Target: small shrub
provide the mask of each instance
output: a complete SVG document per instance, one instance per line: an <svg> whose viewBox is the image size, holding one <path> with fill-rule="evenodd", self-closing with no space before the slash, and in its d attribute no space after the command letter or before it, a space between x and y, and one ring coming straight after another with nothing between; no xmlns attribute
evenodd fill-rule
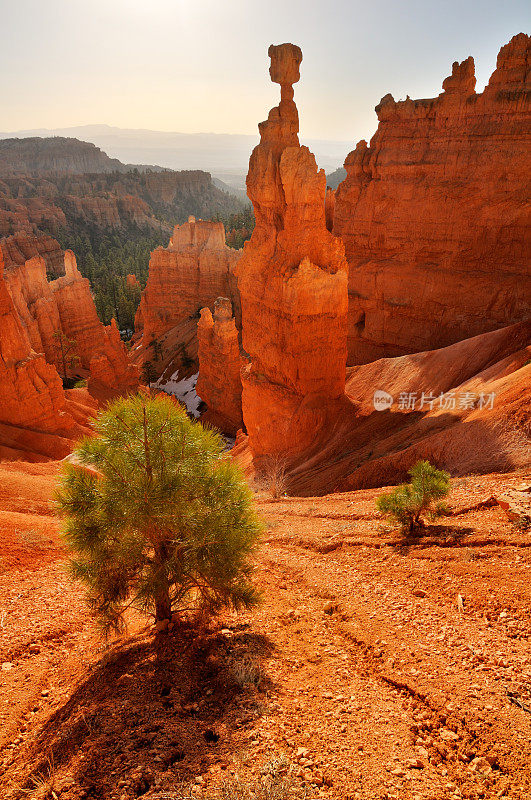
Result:
<svg viewBox="0 0 531 800"><path fill-rule="evenodd" d="M154 359L157 363L163 359L163 349L162 344L159 340L152 336L151 344L152 350L154 357Z"/></svg>
<svg viewBox="0 0 531 800"><path fill-rule="evenodd" d="M243 657L233 662L230 668L230 676L233 683L241 689L251 686L259 687L262 677L262 671L260 661L256 658L249 654L245 654Z"/></svg>
<svg viewBox="0 0 531 800"><path fill-rule="evenodd" d="M427 461L418 461L409 471L411 478L410 483L399 485L389 493L380 495L376 501L377 508L383 514L393 518L405 529L413 530L424 525L423 516L433 519L447 512L447 507L440 501L448 495L450 490L450 477L448 473L437 469Z"/></svg>
<svg viewBox="0 0 531 800"><path fill-rule="evenodd" d="M180 353L182 366L184 370L188 370L193 367L195 363L193 358L189 354L185 344L182 342L180 349Z"/></svg>
<svg viewBox="0 0 531 800"><path fill-rule="evenodd" d="M21 788L22 795L29 795L40 798L40 800L58 800L58 796L55 791L56 785L56 772L54 763L53 754L50 753L45 760L42 771L31 773L25 786Z"/></svg>
<svg viewBox="0 0 531 800"><path fill-rule="evenodd" d="M282 456L276 455L271 455L264 459L261 474L261 478L260 482L263 487L270 495L273 500L279 500L286 492L288 483L286 474L287 470L286 460Z"/></svg>
<svg viewBox="0 0 531 800"><path fill-rule="evenodd" d="M237 775L225 779L216 800L310 800L308 789L300 785L296 779L297 767L284 756L269 760L261 770L261 777L249 781L242 779Z"/></svg>
<svg viewBox="0 0 531 800"><path fill-rule="evenodd" d="M142 366L142 379L148 386L152 383L156 381L157 377L157 372L153 363L151 360L146 360Z"/></svg>
<svg viewBox="0 0 531 800"><path fill-rule="evenodd" d="M76 354L77 346L77 340L68 337L60 330L53 333L53 343L56 359L56 365L66 388L71 388L76 381L72 381L72 372L76 369L80 362L80 357ZM67 385L70 380L72 385Z"/></svg>

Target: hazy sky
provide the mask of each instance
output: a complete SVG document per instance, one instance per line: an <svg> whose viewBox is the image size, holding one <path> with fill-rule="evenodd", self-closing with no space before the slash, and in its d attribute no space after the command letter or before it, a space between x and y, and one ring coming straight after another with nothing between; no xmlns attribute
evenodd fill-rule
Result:
<svg viewBox="0 0 531 800"><path fill-rule="evenodd" d="M304 137L351 140L372 135L376 126L374 107L387 91L396 98L437 96L442 80L451 72L451 62L474 55L479 89L483 87L495 65L497 50L515 34L529 28L529 0L305 0L37 0L0 0L0 131L47 127L52 128L95 123L183 132L256 133L256 125L278 101L278 86L269 83L267 45L290 41L302 46L304 58L296 95Z"/></svg>

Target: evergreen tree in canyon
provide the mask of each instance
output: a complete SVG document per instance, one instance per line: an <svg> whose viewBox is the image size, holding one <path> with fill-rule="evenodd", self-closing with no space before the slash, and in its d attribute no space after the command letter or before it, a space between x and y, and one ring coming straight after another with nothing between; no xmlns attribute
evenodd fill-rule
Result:
<svg viewBox="0 0 531 800"><path fill-rule="evenodd" d="M77 353L77 344L76 340L68 337L61 331L56 331L53 335L53 341L56 358L58 365L58 370L64 384L68 384L73 372L79 364L80 359Z"/></svg>
<svg viewBox="0 0 531 800"><path fill-rule="evenodd" d="M113 402L94 422L96 436L82 441L75 451L73 461L65 466L57 500L64 522L63 536L71 556L70 574L85 584L90 604L106 629L123 629L125 611L129 606L153 615L160 629L184 615L210 613L222 606L251 607L259 597L250 580L252 570L251 559L262 526L252 505L251 493L237 465L225 453L221 436L190 420L183 409L170 398L159 396L153 399L141 394Z"/></svg>
<svg viewBox="0 0 531 800"><path fill-rule="evenodd" d="M424 525L423 516L433 519L446 513L446 506L442 501L450 493L450 475L446 472L438 469L425 460L420 460L407 472L411 477L411 482L396 487L389 493L380 495L376 500L376 506L383 515L391 517L404 529L412 531Z"/></svg>

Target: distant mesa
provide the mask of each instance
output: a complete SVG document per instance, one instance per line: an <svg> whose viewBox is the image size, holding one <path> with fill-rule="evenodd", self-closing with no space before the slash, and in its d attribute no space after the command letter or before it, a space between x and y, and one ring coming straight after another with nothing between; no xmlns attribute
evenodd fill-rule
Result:
<svg viewBox="0 0 531 800"><path fill-rule="evenodd" d="M38 137L30 138L11 138L0 140L0 175L5 176L20 174L47 173L51 172L76 174L91 173L125 172L131 169L116 159L111 159L106 154L93 144L72 138L52 137L45 139Z"/></svg>
<svg viewBox="0 0 531 800"><path fill-rule="evenodd" d="M192 208L205 217L241 212L246 206L241 199L215 186L209 173L201 170L176 171L138 165L127 165L109 157L93 144L65 137L40 138L0 139L0 235L9 235L21 231L36 233L44 228L56 235L62 231L85 231L92 228L122 230L132 227L142 230L171 233L171 221L177 219L184 221Z"/></svg>

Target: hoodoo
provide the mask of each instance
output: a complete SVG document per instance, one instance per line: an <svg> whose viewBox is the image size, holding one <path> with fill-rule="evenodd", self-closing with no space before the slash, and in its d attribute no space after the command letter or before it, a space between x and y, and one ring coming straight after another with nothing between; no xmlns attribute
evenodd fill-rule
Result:
<svg viewBox="0 0 531 800"><path fill-rule="evenodd" d="M219 297L214 304L214 315L208 307L202 309L198 327L198 337L199 377L196 387L196 392L206 404L208 409L203 419L212 423L228 434L234 435L242 426L242 404L241 363L238 333L232 311L230 299Z"/></svg>
<svg viewBox="0 0 531 800"><path fill-rule="evenodd" d="M135 332L139 342L134 357L138 362L150 360L158 374L185 348L187 355L195 360L197 356L196 319L202 307L212 307L217 297L228 296L238 308L239 302L233 269L240 253L226 245L223 222L197 220L191 215L187 223L176 225L167 248L159 247L152 253L149 266L149 276L135 320Z"/></svg>
<svg viewBox="0 0 531 800"><path fill-rule="evenodd" d="M344 162L348 175L336 192L333 231L344 240L349 267L349 364L362 364L384 356L394 356L441 347L497 328L522 321L529 312L528 304L530 296L528 198L530 127L530 38L521 32L500 50L496 69L483 93L476 94L473 58L453 64L451 75L443 81L443 92L435 99L395 101L388 93L376 108L379 126L369 146L362 140Z"/></svg>
<svg viewBox="0 0 531 800"><path fill-rule="evenodd" d="M25 261L20 257L10 260L4 272L5 287L11 296L18 318L32 349L37 353L43 353L47 362L54 365L64 379L80 369L82 374L91 373L92 384L107 396L121 394L136 389L139 377L138 368L130 364L127 353L115 325L104 327L98 317L88 279L81 277L73 251L60 252L63 263L59 266L56 252L52 250L53 271L60 276L48 281L47 270L50 266L45 250L39 245L39 237L33 237L35 245L28 253L43 251L43 255L36 255ZM64 345L61 340L63 336L71 343L69 357L75 358L75 367L65 376Z"/></svg>
<svg viewBox="0 0 531 800"><path fill-rule="evenodd" d="M2 252L0 248L0 458L9 460L22 457L28 460L64 457L71 448L73 439L83 432L70 412L59 374L53 365L46 362L44 355L33 352L29 338L18 315L4 278L4 265Z"/></svg>
<svg viewBox="0 0 531 800"><path fill-rule="evenodd" d="M306 448L323 427L332 409L344 392L346 355L347 269L343 243L327 230L325 215L326 178L323 170L318 170L314 155L298 141L298 111L293 99L293 84L298 81L302 51L292 43L269 47L271 80L281 85L281 102L259 126L260 142L251 155L246 189L254 207L256 226L236 267L241 298L243 348L249 358L242 372L243 394L243 417L254 456L274 453L292 455Z"/></svg>

